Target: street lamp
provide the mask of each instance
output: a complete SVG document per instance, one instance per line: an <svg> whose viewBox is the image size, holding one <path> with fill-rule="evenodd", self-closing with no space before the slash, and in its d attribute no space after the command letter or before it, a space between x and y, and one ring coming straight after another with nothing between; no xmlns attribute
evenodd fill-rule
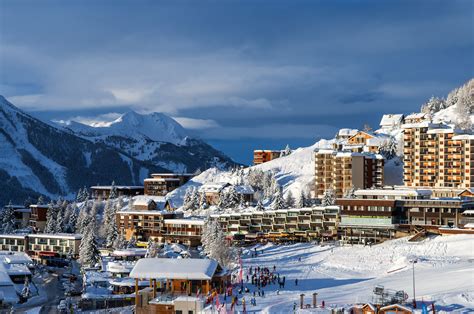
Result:
<svg viewBox="0 0 474 314"><path fill-rule="evenodd" d="M411 261L412 265L412 269L413 283L413 305L415 309L416 307L416 302L415 285L415 265L417 262L417 260L415 259Z"/></svg>

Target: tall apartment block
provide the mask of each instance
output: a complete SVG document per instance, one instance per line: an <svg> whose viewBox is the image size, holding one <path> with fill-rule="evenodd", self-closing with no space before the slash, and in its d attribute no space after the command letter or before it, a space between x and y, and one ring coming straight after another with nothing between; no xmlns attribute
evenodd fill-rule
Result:
<svg viewBox="0 0 474 314"><path fill-rule="evenodd" d="M404 138L404 184L408 187L427 187L435 189L468 189L474 187L474 135L470 134L462 134L458 131L448 126L441 124L434 124L428 121L421 121L423 122L403 124Z"/></svg>
<svg viewBox="0 0 474 314"><path fill-rule="evenodd" d="M383 180L384 158L380 154L364 153L323 149L315 152L314 156L315 164L315 191L316 197L322 198L326 190L334 189L336 197L340 198L346 195L352 188L357 189L363 189L383 186Z"/></svg>

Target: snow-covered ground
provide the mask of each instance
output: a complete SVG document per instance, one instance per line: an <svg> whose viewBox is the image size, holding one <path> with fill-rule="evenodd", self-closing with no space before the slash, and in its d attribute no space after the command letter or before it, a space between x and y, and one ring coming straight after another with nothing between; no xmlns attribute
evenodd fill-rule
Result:
<svg viewBox="0 0 474 314"><path fill-rule="evenodd" d="M248 267L262 266L271 268L275 265L281 276L286 276L286 285L277 296L277 285L265 286L265 298L257 297L257 306L250 306L251 294L243 294L240 298L245 297L247 302L247 310L266 313L292 313L294 301L299 305L299 294L305 294L305 304L310 304L313 292L318 292L318 306L324 300L327 307L348 307L348 305L373 301L373 288L380 284L387 289L404 290L411 301L413 296L412 283L412 265L410 261L415 259L416 294L417 300L434 301L438 311L469 313L474 312L474 235L457 235L444 237L429 238L421 242L411 243L405 238L390 241L374 246L351 246L339 247L331 245L317 245L306 243L287 245L279 245L269 244L257 247L257 251L264 251L256 257L246 256L243 260L245 281ZM246 283L252 293L256 287ZM300 282L295 287L295 278ZM311 308L303 311L310 312Z"/></svg>

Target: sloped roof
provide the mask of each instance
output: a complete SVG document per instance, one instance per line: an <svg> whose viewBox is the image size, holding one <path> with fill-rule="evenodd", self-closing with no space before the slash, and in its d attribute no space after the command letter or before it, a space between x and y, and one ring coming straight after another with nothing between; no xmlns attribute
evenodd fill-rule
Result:
<svg viewBox="0 0 474 314"><path fill-rule="evenodd" d="M165 197L161 196L135 196L133 199L133 206L147 206L151 204L153 201L156 205L156 209L159 210L165 210L167 201Z"/></svg>
<svg viewBox="0 0 474 314"><path fill-rule="evenodd" d="M380 122L380 126L393 126L401 123L403 119L404 115L402 114L384 114Z"/></svg>
<svg viewBox="0 0 474 314"><path fill-rule="evenodd" d="M157 258L145 258L137 261L137 262L130 274L130 278L147 279L177 279L200 280L211 280L216 271L218 264L214 259L179 259Z"/></svg>
<svg viewBox="0 0 474 314"><path fill-rule="evenodd" d="M249 185L234 185L235 190L237 194L254 194L255 192L253 188ZM226 191L230 190L231 186L228 186L222 190Z"/></svg>
<svg viewBox="0 0 474 314"><path fill-rule="evenodd" d="M343 136L352 136L356 134L360 130L356 129L343 128L339 130L337 134L338 137Z"/></svg>
<svg viewBox="0 0 474 314"><path fill-rule="evenodd" d="M199 192L219 192L230 184L226 182L222 182L218 183L208 183L204 184L199 188Z"/></svg>

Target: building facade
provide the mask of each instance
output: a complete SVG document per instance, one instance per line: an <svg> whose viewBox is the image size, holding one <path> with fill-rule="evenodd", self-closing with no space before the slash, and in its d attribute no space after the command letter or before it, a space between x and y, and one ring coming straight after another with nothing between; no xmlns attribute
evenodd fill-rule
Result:
<svg viewBox="0 0 474 314"><path fill-rule="evenodd" d="M364 189L374 187L383 187L384 157L378 154L366 153L358 153L347 151L325 150L317 150L314 155L315 165L315 196L322 199L326 190L333 190L336 196L340 198L353 189Z"/></svg>
<svg viewBox="0 0 474 314"><path fill-rule="evenodd" d="M337 230L339 222L339 206L327 206L325 207L319 207L295 209L287 209L237 213L231 214L221 214L211 215L211 219L217 220L225 233L233 236L237 239L244 238L250 240L254 240L257 238L266 238L272 240L309 240L323 237L330 238L337 236Z"/></svg>
<svg viewBox="0 0 474 314"><path fill-rule="evenodd" d="M427 187L435 189L462 189L474 187L474 135L461 134L457 131L445 125L437 124L433 124L428 121L421 121L423 122L403 124L404 140L404 184L408 187Z"/></svg>
<svg viewBox="0 0 474 314"><path fill-rule="evenodd" d="M183 185L191 179L195 175L191 174L186 174L164 173L156 173L151 175L151 178L144 179L144 194L154 196L165 196L166 194Z"/></svg>
<svg viewBox="0 0 474 314"><path fill-rule="evenodd" d="M46 226L47 217L47 213L49 206L47 205L30 205L30 207L31 211L29 224L31 228L32 228L34 232L43 232Z"/></svg>
<svg viewBox="0 0 474 314"><path fill-rule="evenodd" d="M144 186L91 186L90 188L92 197L95 199L108 199L112 190L114 188L117 196L124 196L131 197L144 194Z"/></svg>
<svg viewBox="0 0 474 314"><path fill-rule="evenodd" d="M253 161L254 165L255 165L267 162L280 157L281 155L281 151L279 150L254 150L254 156Z"/></svg>

